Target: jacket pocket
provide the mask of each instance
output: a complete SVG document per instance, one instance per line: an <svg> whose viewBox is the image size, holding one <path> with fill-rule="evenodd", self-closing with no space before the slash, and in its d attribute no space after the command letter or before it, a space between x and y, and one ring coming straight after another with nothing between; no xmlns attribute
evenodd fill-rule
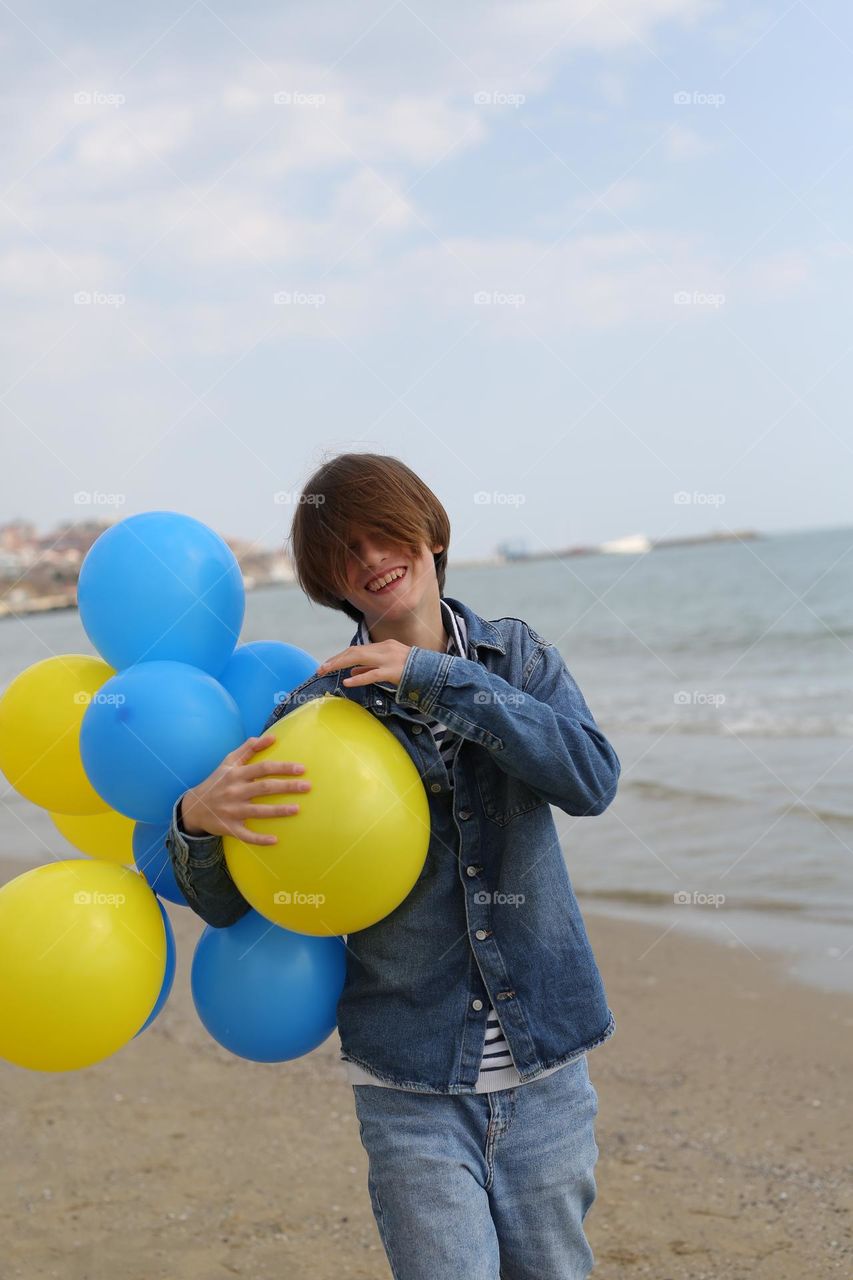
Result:
<svg viewBox="0 0 853 1280"><path fill-rule="evenodd" d="M479 793L486 818L497 825L503 826L520 816L547 803L542 796L526 783L506 773L480 752L475 762L475 774Z"/></svg>

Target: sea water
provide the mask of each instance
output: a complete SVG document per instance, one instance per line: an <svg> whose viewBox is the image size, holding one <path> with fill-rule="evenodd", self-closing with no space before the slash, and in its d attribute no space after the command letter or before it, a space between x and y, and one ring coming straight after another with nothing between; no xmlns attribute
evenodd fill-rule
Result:
<svg viewBox="0 0 853 1280"><path fill-rule="evenodd" d="M746 947L757 965L783 960L794 977L842 990L853 984L853 529L835 529L659 549L636 555L599 554L505 564L450 567L444 590L488 618L519 616L558 648L623 765L618 797L603 815L578 819L554 810L571 880L585 910L652 922L661 937L672 928L695 931L733 947ZM347 646L356 626L344 615L310 604L295 586L273 586L249 592L242 641L277 638L304 647L320 661ZM74 611L0 621L0 683L3 687L23 668L54 653L94 653ZM74 854L47 816L2 783L0 853L39 862Z"/></svg>

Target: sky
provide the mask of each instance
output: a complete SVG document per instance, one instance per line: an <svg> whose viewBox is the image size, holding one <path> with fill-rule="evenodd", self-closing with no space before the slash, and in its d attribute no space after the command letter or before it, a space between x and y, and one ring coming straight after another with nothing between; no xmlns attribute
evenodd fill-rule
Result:
<svg viewBox="0 0 853 1280"><path fill-rule="evenodd" d="M120 5L4 2L0 394L4 465L0 470L0 519L30 518L45 532L62 520L113 519L151 509L184 510L223 532L269 548L283 544L300 486L323 460L347 449L399 456L433 488L451 515L451 558L488 556L502 540L537 551L643 534L657 539L748 528L773 531L849 524L853 442L850 424L853 141L853 12L840 0L765 4L708 0L500 0L496 3L394 0Z"/></svg>

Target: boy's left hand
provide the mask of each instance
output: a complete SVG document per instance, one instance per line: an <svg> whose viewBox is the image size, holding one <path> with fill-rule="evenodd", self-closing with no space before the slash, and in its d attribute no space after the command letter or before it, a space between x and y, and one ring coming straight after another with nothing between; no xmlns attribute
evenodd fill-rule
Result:
<svg viewBox="0 0 853 1280"><path fill-rule="evenodd" d="M354 674L343 679L342 683L351 686L363 685L381 681L398 685L411 647L395 640L386 641L350 646L319 665L315 674L323 675L335 670L352 667Z"/></svg>

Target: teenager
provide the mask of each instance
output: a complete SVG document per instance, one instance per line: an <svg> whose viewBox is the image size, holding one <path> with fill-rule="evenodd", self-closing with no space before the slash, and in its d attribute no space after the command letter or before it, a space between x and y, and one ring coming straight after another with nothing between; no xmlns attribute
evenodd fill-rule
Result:
<svg viewBox="0 0 853 1280"><path fill-rule="evenodd" d="M262 733L228 755L213 775L178 799L167 841L178 882L193 909L213 927L228 927L250 908L227 872L221 836L229 832L254 845L277 842L244 826L259 794L283 797L267 814L298 814L297 795L312 786L299 761L252 761L257 751L275 741L265 730L308 698L332 694L360 702L403 744L418 768L430 803L431 835L423 872L405 900L379 923L347 936L347 976L337 1011L342 1054L369 1166L368 1189L377 1226L395 1280L582 1280L594 1265L583 1223L595 1196L597 1094L588 1074L587 1053L612 1035L616 1028L567 869L550 806L577 817L602 814L615 796L621 766L557 649L520 618L483 619L465 602L443 594L451 526L443 506L424 482L395 457L347 452L325 463L308 481L296 509L290 536L296 580L311 601L343 612L358 625L349 646L328 658L275 708Z"/></svg>

